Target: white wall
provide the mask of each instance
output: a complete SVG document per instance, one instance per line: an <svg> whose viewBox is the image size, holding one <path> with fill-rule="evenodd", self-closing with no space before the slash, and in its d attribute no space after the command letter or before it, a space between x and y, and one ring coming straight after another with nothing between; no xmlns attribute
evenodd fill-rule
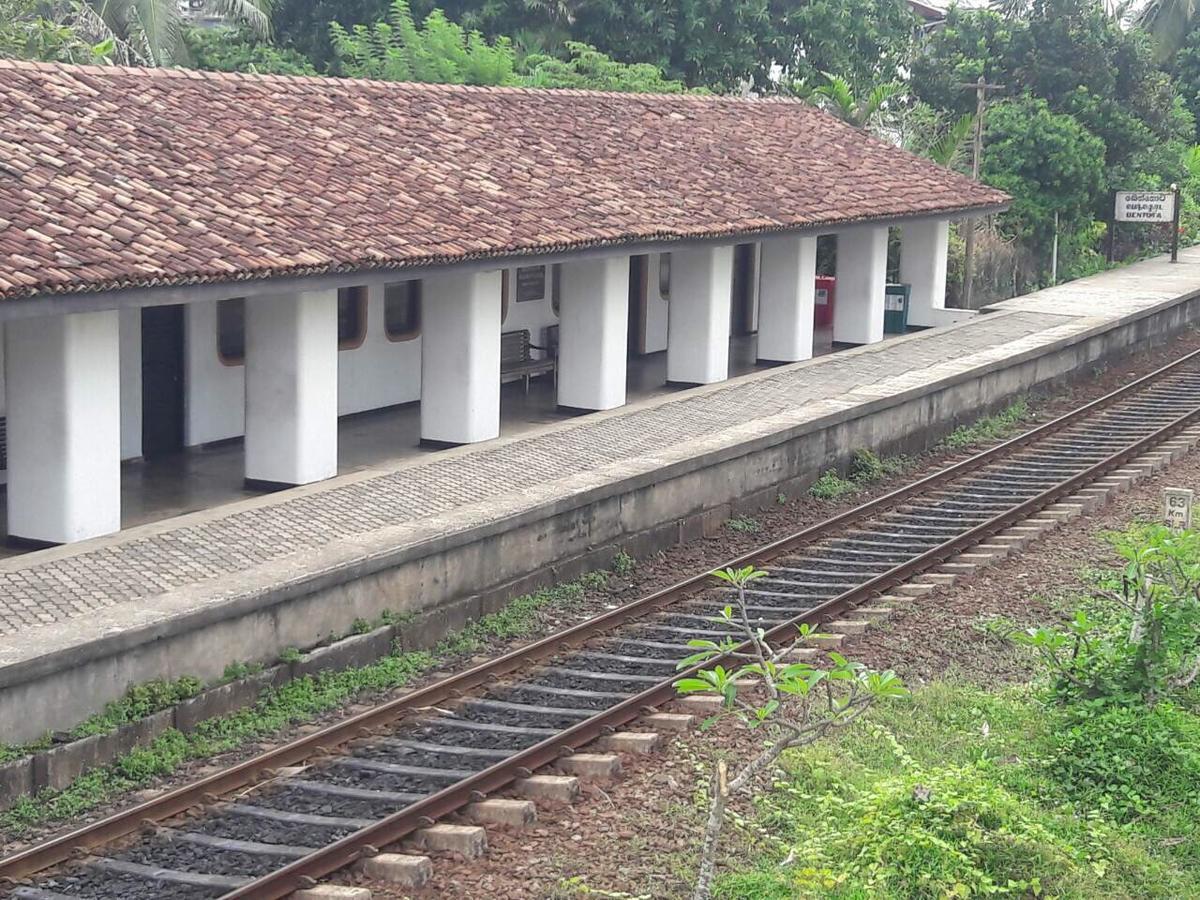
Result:
<svg viewBox="0 0 1200 900"><path fill-rule="evenodd" d="M421 391L421 337L406 341L390 341L386 334L384 311L384 286L379 285L368 288L366 333L362 346L340 351L338 355L338 415L345 415L419 400Z"/></svg>
<svg viewBox="0 0 1200 900"><path fill-rule="evenodd" d="M221 363L217 353L217 305L215 301L185 305L185 445L193 446L240 436L244 433L244 372L242 366L227 366Z"/></svg>
<svg viewBox="0 0 1200 900"><path fill-rule="evenodd" d="M368 290L366 334L362 346L338 352L338 413L344 415L420 400L421 388L421 339L390 341L386 335L384 313L384 287L379 285ZM186 324L186 444L190 446L237 437L244 433L244 367L223 365L217 355L215 302L188 305ZM512 306L543 308L551 321L555 321L547 301ZM541 331L535 331L535 342Z"/></svg>
<svg viewBox="0 0 1200 900"><path fill-rule="evenodd" d="M500 327L501 333L525 329L529 330L531 343L542 344L544 340L544 329L548 326L560 324L552 309L553 280L552 269L548 265L546 273L546 297L536 301L517 302L517 272L515 267L508 270L510 293L507 316L503 320ZM535 358L545 354L534 351Z"/></svg>
<svg viewBox="0 0 1200 900"><path fill-rule="evenodd" d="M135 459L142 456L142 388L141 327L142 309L136 308L119 310L120 434L120 459Z"/></svg>
<svg viewBox="0 0 1200 900"><path fill-rule="evenodd" d="M649 353L663 351L667 348L668 303L659 293L659 265L663 254L651 254L649 259L648 274L645 340L645 351Z"/></svg>

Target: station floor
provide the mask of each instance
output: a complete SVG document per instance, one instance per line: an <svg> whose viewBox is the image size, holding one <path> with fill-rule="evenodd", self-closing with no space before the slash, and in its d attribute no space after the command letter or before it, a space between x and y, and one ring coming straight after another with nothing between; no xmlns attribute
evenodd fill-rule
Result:
<svg viewBox="0 0 1200 900"><path fill-rule="evenodd" d="M1200 248L1183 252L1181 265L1153 259L998 305L996 310L948 327L931 329L801 363L754 371L716 385L665 394L649 383L647 392L621 409L559 421L548 418L525 430L510 423L499 440L367 466L317 485L237 501L130 529L116 535L0 560L0 669L105 635L180 614L180 610L230 600L236 591L262 590L270 571L305 572L384 535L398 547L487 523L593 487L603 479L619 480L774 433L949 378L981 373L1011 357L1038 352L1112 326L1123 317L1175 302L1200 290ZM373 428L366 419L343 427Z"/></svg>

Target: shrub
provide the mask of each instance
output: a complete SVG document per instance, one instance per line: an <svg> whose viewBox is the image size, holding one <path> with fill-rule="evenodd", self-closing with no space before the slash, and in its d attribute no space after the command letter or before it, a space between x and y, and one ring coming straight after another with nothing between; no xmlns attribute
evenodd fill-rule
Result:
<svg viewBox="0 0 1200 900"><path fill-rule="evenodd" d="M1053 736L1054 748L1048 763L1050 773L1072 800L1082 807L1098 809L1117 822L1125 823L1173 805L1190 807L1194 812L1200 812L1200 719L1168 703L1161 703L1154 708L1076 705L1067 710Z"/></svg>
<svg viewBox="0 0 1200 900"><path fill-rule="evenodd" d="M737 516L731 518L725 523L727 528L736 532L751 534L761 531L761 524L754 518L747 516Z"/></svg>
<svg viewBox="0 0 1200 900"><path fill-rule="evenodd" d="M857 784L832 772L779 785L762 810L766 825L786 832L793 841L790 867L769 872L759 870L724 881L722 897L852 897L939 898L993 896L1029 897L1072 883L1081 871L1102 872L1107 860L1107 830L1095 821L1053 817L1002 784L992 763L985 761L923 766L911 759L891 734L876 726L867 726L890 742L899 762L899 769Z"/></svg>
<svg viewBox="0 0 1200 900"><path fill-rule="evenodd" d="M850 480L841 478L835 470L829 469L810 487L810 494L819 499L833 500L855 493L860 489L858 484Z"/></svg>
<svg viewBox="0 0 1200 900"><path fill-rule="evenodd" d="M853 455L848 472L849 478L859 484L867 484L882 479L887 473L884 463L875 453L868 449L860 449Z"/></svg>

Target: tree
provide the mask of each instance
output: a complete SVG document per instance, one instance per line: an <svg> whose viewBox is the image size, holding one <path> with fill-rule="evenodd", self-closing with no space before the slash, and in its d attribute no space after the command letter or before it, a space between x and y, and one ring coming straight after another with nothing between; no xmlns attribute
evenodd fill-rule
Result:
<svg viewBox="0 0 1200 900"><path fill-rule="evenodd" d="M774 60L783 67L785 75L798 82L812 81L820 72L841 76L860 92L867 86L897 80L911 59L919 21L905 0L810 0L800 3L789 0L773 0L770 15L775 38L770 50Z"/></svg>
<svg viewBox="0 0 1200 900"><path fill-rule="evenodd" d="M331 36L330 24L336 22L346 29L352 29L354 25L372 23L384 17L388 10L388 0L275 0L272 16L274 38L280 46L291 48L311 60L316 68L323 70L333 65L336 56Z"/></svg>
<svg viewBox="0 0 1200 900"><path fill-rule="evenodd" d="M397 81L485 85L498 85L512 82L514 76L515 58L511 42L506 38L498 38L490 45L478 31L467 32L459 25L447 19L441 10L434 9L418 28L407 0L393 0L387 20L370 25L356 25L350 32L335 21L330 27L340 72L350 76Z"/></svg>
<svg viewBox="0 0 1200 900"><path fill-rule="evenodd" d="M256 37L246 29L224 28L186 28L183 33L192 66L199 69L215 71L291 75L317 75L317 71L309 59L291 48L281 48Z"/></svg>
<svg viewBox="0 0 1200 900"><path fill-rule="evenodd" d="M682 82L664 78L661 69L647 63L628 64L618 62L588 45L571 41L566 43L565 48L570 55L566 61L547 55L528 56L522 63L526 73L521 80L525 86L544 88L572 88L593 90L666 93L680 93L689 90Z"/></svg>
<svg viewBox="0 0 1200 900"><path fill-rule="evenodd" d="M0 57L56 62L85 63L104 62L114 49L111 42L90 43L71 24L70 10L48 8L36 0L0 0Z"/></svg>
<svg viewBox="0 0 1200 900"><path fill-rule="evenodd" d="M864 129L874 124L885 105L904 90L904 85L895 81L878 84L863 96L858 96L848 81L840 76L825 74L826 83L813 89L810 96L816 99L820 106L848 123Z"/></svg>
<svg viewBox="0 0 1200 900"><path fill-rule="evenodd" d="M798 642L815 635L810 626L801 625L792 641L783 647L770 644L763 629L755 625L748 610L746 592L751 583L769 573L751 566L727 569L711 573L734 590L733 601L713 620L721 630L735 634L719 642L698 638L687 643L697 651L677 664L679 670L689 670L724 657L736 661L731 671L718 664L689 673L674 683L680 694L712 693L723 699L724 710L737 716L745 726L763 735L764 748L754 753L731 778L726 761L718 760L715 769L693 900L710 900L718 846L730 797L753 792L756 778L776 762L787 750L811 744L832 730L850 725L877 700L901 697L908 693L893 671L873 672L830 651L828 668L818 668L806 662L787 662ZM744 687L754 686L755 700Z"/></svg>
<svg viewBox="0 0 1200 900"><path fill-rule="evenodd" d="M1168 60L1181 48L1195 23L1198 6L1197 0L1148 0L1134 15L1134 23L1153 37L1156 49L1156 57L1160 62Z"/></svg>
<svg viewBox="0 0 1200 900"><path fill-rule="evenodd" d="M112 41L117 61L153 66L179 64L188 60L183 35L183 22L178 0L81 0L74 3L71 23L85 39L95 42ZM214 10L233 22L248 28L259 37L269 36L271 29L271 0L209 0Z"/></svg>
<svg viewBox="0 0 1200 900"><path fill-rule="evenodd" d="M1054 216L1058 213L1060 230L1073 231L1087 226L1092 218L1095 198L1105 186L1102 141L1090 133L1071 116L1053 112L1046 100L1026 95L998 103L989 114L982 178L986 182L1013 195L1012 208L1005 218L1006 229L1039 250L1039 256L1046 261L1054 230Z"/></svg>

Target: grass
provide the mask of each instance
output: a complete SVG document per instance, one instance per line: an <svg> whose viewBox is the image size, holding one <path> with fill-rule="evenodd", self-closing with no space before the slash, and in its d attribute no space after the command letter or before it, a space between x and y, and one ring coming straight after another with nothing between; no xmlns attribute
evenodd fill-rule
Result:
<svg viewBox="0 0 1200 900"><path fill-rule="evenodd" d="M979 444L993 441L1010 436L1020 430L1021 425L1032 415L1026 398L1020 398L995 415L981 418L969 425L959 426L940 443L938 447L950 450L962 450Z"/></svg>
<svg viewBox="0 0 1200 900"><path fill-rule="evenodd" d="M762 527L759 521L751 517L743 515L739 515L728 519L724 525L731 530L740 533L751 534L758 533Z"/></svg>
<svg viewBox="0 0 1200 900"><path fill-rule="evenodd" d="M857 493L866 487L888 476L901 473L911 467L912 461L906 456L881 458L868 449L860 449L854 453L848 468L847 476L843 477L835 470L831 469L822 474L810 488L810 494L819 499L834 500Z"/></svg>
<svg viewBox="0 0 1200 900"><path fill-rule="evenodd" d="M834 500L853 495L887 476L904 472L912 466L912 461L904 456L881 458L870 450L860 449L853 455L845 477L834 469L827 470L810 486L809 493L817 499ZM938 450L960 450L1006 437L1016 432L1031 413L1028 402L1023 398L1015 401L999 413L978 419L972 424L958 427L937 445Z"/></svg>
<svg viewBox="0 0 1200 900"><path fill-rule="evenodd" d="M516 598L500 611L487 615L446 638L433 651L396 652L366 666L305 676L265 692L254 706L206 721L188 735L171 728L146 747L135 749L111 764L86 773L61 791L48 791L22 799L0 816L0 828L13 838L40 824L76 817L125 792L142 787L157 778L171 774L190 761L205 759L278 734L288 727L335 708L361 695L402 688L454 655L473 653L491 641L525 636L537 630L540 613L549 608L569 608L584 599L584 579ZM80 726L81 733L98 733L164 708L201 691L202 685L197 679L181 679L176 682L155 682L132 689L129 694ZM39 746L30 745L20 748L0 747L0 762L26 755ZM587 583L596 588L600 579L590 576ZM299 654L290 647L280 657Z"/></svg>
<svg viewBox="0 0 1200 900"><path fill-rule="evenodd" d="M788 756L774 789L759 801L757 824L769 836L757 838L752 859L720 880L718 896L743 900L774 900L778 898L921 898L997 896L1084 898L1174 898L1200 895L1200 840L1194 826L1195 809L1165 807L1140 821L1123 827L1072 804L1047 762L1054 749L1057 717L1028 685L997 692L959 683L939 682L915 692L911 698L877 707L864 721L838 737ZM1178 785L1179 797L1195 791L1194 786ZM778 865L790 852L795 854L787 867Z"/></svg>

